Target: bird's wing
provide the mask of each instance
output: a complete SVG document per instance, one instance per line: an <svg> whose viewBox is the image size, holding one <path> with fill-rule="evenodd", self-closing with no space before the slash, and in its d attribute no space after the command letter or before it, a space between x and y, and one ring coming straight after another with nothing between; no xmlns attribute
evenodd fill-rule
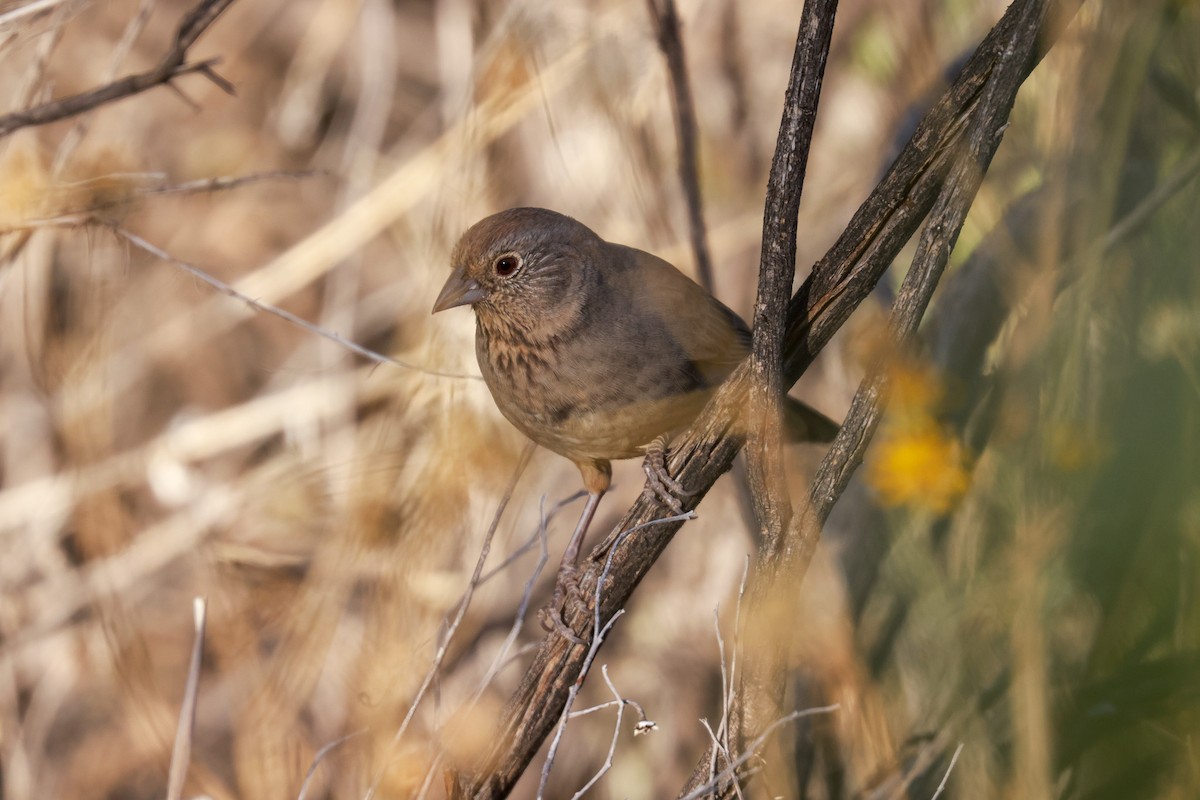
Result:
<svg viewBox="0 0 1200 800"><path fill-rule="evenodd" d="M691 362L690 366L701 375L706 385L713 386L724 380L749 351L751 339L749 327L738 315L669 263L649 253L613 244L623 250L631 267L629 285L632 290L630 301L651 310L660 318L664 328Z"/></svg>

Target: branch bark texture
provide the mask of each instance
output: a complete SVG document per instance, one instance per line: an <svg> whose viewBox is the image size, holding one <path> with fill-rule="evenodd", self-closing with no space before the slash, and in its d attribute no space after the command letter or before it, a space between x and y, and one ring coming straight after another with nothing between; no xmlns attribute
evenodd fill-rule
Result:
<svg viewBox="0 0 1200 800"><path fill-rule="evenodd" d="M4 137L21 128L44 125L84 113L107 103L137 94L160 85L165 85L181 75L196 72L203 74L227 92L232 92L232 87L213 70L215 58L192 63L187 61L189 48L235 0L203 0L188 13L181 22L171 46L157 65L148 71L128 76L91 91L43 103L28 109L0 116L0 137Z"/></svg>

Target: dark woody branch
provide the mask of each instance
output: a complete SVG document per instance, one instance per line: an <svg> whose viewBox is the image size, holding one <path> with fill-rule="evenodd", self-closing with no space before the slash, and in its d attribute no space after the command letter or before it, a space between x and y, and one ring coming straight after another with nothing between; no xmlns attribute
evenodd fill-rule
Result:
<svg viewBox="0 0 1200 800"><path fill-rule="evenodd" d="M782 385L789 388L870 291L935 202L951 169L972 151L963 146L965 132L981 106L987 81L1019 36L1030 35L1022 25L1031 9L1047 7L1053 23L1045 25L1028 58L1019 59L1015 73L1023 80L1048 47L1059 25L1075 12L1080 0L1017 0L981 44L954 85L928 115L880 185L863 204L841 237L790 302L784 335ZM520 777L559 718L570 689L579 676L588 650L552 633L544 639L502 715L489 759L477 773L453 776L452 797L491 798L505 796ZM741 421L752 377L748 361L724 385L692 428L675 443L669 462L671 474L695 494L684 501L685 510L693 509L719 476L729 469L745 438ZM601 589L600 617L605 620L621 609L680 527L678 522L654 525L622 539L611 555L611 568ZM607 540L582 565L582 596L593 598L611 546L621 531L669 516L671 512L645 494L636 501ZM566 620L585 641L591 634L593 610L576 608ZM808 545L793 541L790 533L764 552L765 559L782 552L802 553ZM852 466L855 446L830 460L835 478ZM822 503L831 506L837 494L825 495ZM796 147L794 142L782 142L779 147Z"/></svg>
<svg viewBox="0 0 1200 800"><path fill-rule="evenodd" d="M81 114L111 102L140 93L157 86L170 84L175 78L188 73L201 73L224 91L232 93L233 87L213 70L218 59L208 59L196 62L187 62L189 48L235 0L203 0L182 19L170 48L157 65L148 71L128 76L91 91L47 102L22 111L18 111L0 116L0 137L4 137L21 128L44 125Z"/></svg>
<svg viewBox="0 0 1200 800"><path fill-rule="evenodd" d="M783 465L782 400L791 381L785 382L782 357L785 329L785 316L795 272L798 215L809 152L837 8L837 0L807 0L803 10L775 153L772 161L765 202L758 291L753 318L753 347L749 362L753 377L746 426L749 433L746 449L747 470L757 522L767 551L774 549L790 523L792 512Z"/></svg>

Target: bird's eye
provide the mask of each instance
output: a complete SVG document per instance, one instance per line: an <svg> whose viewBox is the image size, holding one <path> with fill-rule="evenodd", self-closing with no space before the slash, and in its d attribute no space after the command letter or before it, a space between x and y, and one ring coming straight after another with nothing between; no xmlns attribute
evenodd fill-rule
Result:
<svg viewBox="0 0 1200 800"><path fill-rule="evenodd" d="M511 275L517 271L520 265L520 258L514 254L506 254L496 259L493 264L494 273L502 277L506 277Z"/></svg>

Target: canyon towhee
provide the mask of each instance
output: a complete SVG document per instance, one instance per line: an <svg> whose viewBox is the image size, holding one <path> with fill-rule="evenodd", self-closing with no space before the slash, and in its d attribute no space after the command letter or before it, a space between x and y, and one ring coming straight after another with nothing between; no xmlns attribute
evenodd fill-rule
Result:
<svg viewBox="0 0 1200 800"><path fill-rule="evenodd" d="M678 507L669 491L680 488L662 469L663 448L668 437L685 429L699 413L713 391L750 352L751 333L739 316L666 261L636 249L604 241L589 228L567 216L539 208L513 208L485 218L466 231L452 252L453 271L433 306L434 313L469 303L476 313L476 354L483 377L503 415L535 442L571 460L580 470L589 498L562 560L554 603L556 608L574 572L579 549L600 498L611 483L611 460L646 455L650 488ZM831 441L838 425L814 410L788 397L787 418L795 438L811 441Z"/></svg>

